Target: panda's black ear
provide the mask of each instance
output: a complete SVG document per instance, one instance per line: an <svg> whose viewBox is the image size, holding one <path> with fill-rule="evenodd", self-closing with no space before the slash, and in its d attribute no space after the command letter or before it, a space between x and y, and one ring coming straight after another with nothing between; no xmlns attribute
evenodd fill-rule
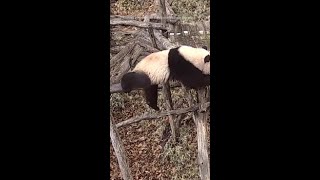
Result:
<svg viewBox="0 0 320 180"><path fill-rule="evenodd" d="M203 49L207 50L208 49L207 46L202 46Z"/></svg>

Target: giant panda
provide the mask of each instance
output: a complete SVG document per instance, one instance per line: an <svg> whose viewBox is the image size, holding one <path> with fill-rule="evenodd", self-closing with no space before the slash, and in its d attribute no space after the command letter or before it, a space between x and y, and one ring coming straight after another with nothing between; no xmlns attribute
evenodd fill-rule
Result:
<svg viewBox="0 0 320 180"><path fill-rule="evenodd" d="M188 46L182 46L153 53L147 56L140 61L131 72L126 73L121 80L122 91L127 93L134 89L140 88L144 89L147 104L152 108L158 111L157 100L158 85L168 82L170 79L180 81L185 87L195 89L210 85L210 53L206 47L200 48L195 48Z"/></svg>

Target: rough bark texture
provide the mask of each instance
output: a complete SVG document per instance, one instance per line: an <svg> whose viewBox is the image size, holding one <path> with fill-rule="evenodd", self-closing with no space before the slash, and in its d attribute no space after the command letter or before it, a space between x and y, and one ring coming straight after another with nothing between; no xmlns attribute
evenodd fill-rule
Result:
<svg viewBox="0 0 320 180"><path fill-rule="evenodd" d="M170 87L169 82L167 82L163 85L163 89L162 90L166 104L167 110L172 110L173 108L173 103L172 103ZM169 115L169 120L173 142L176 142L177 141L176 136L175 126L174 119L173 115Z"/></svg>
<svg viewBox="0 0 320 180"><path fill-rule="evenodd" d="M199 173L200 175L201 180L210 180L210 165L208 151L208 141L207 128L206 130L207 125L208 113L205 108L200 108L200 110L199 111L195 113L195 117L197 132L198 152ZM203 89L198 90L198 96L201 106L202 107L204 106L203 105L206 101L207 97L207 93L206 88L201 88Z"/></svg>
<svg viewBox="0 0 320 180"><path fill-rule="evenodd" d="M146 28L151 27L155 29L157 29L166 30L167 28L160 23L150 23L133 20L125 20L118 18L114 19L110 19L110 25L116 25L133 26L142 28Z"/></svg>
<svg viewBox="0 0 320 180"><path fill-rule="evenodd" d="M113 117L110 113L110 136L113 147L118 161L122 176L124 180L133 180L131 173L131 171L128 164L129 164L128 161L126 154L126 153L122 144L122 142L119 136L119 134L117 130L117 126L116 128L113 121Z"/></svg>
<svg viewBox="0 0 320 180"><path fill-rule="evenodd" d="M139 117L134 117L127 120L121 122L117 124L116 125L117 128L131 124L139 122L143 120L146 120L157 119L161 118L165 116L174 115L184 114L188 112L192 112L197 110L200 108L200 104L196 104L198 105L190 106L192 107L183 108L175 110L172 110L165 112L145 114ZM210 106L210 102L207 102L202 106L204 109Z"/></svg>

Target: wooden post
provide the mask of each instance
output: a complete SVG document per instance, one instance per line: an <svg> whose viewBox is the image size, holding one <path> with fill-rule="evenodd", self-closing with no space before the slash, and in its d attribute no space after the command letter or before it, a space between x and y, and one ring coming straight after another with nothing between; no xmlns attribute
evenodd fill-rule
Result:
<svg viewBox="0 0 320 180"><path fill-rule="evenodd" d="M201 180L209 180L210 178L210 165L208 151L208 138L207 131L206 127L207 127L208 112L205 107L200 106L199 110L192 113L192 117L196 125L197 134L198 152L199 173L200 177ZM207 97L209 96L209 92L205 89L207 88L206 87L199 89L197 92L197 96L199 103L203 105L207 102ZM183 85L182 86L188 102L189 106L193 106L193 100L191 92Z"/></svg>
<svg viewBox="0 0 320 180"><path fill-rule="evenodd" d="M124 150L122 142L116 127L115 126L113 121L113 117L110 113L110 136L113 147L116 155L121 172L122 176L124 180L133 180L130 169L128 163L128 159L127 159L125 150Z"/></svg>
<svg viewBox="0 0 320 180"><path fill-rule="evenodd" d="M153 28L149 27L148 30L152 44L155 49L159 49L156 43L156 39L154 33Z"/></svg>
<svg viewBox="0 0 320 180"><path fill-rule="evenodd" d="M208 153L208 138L207 131L206 127L207 127L208 112L203 108L199 108L199 111L195 112L195 118L197 133L198 150L198 154L199 172L201 180L210 180L210 165ZM207 98L207 91L205 87L198 90L198 98L200 102L198 103L203 104L206 102Z"/></svg>
<svg viewBox="0 0 320 180"><path fill-rule="evenodd" d="M182 88L183 90L188 103L189 107L193 106L194 103L192 95L190 90L187 88L181 83ZM196 124L196 120L195 113L192 113L192 118L195 124Z"/></svg>
<svg viewBox="0 0 320 180"><path fill-rule="evenodd" d="M162 90L164 97L165 103L166 101L167 110L172 110L173 108L173 103L172 103L170 87L169 82L165 82L167 83L163 84L163 88ZM169 121L171 129L172 139L173 137L173 143L175 143L177 141L175 129L175 125L173 115L169 115Z"/></svg>

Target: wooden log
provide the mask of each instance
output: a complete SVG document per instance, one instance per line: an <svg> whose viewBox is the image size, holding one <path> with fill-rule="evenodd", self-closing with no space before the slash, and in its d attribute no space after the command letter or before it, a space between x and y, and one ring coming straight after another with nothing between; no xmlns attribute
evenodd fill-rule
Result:
<svg viewBox="0 0 320 180"><path fill-rule="evenodd" d="M166 23L166 19L165 18L167 14L166 7L166 0L160 0L160 6L159 11L161 15L161 24L165 25Z"/></svg>
<svg viewBox="0 0 320 180"><path fill-rule="evenodd" d="M174 15L175 15L175 14L171 6L167 0L165 0L166 14L168 15L172 15L170 16Z"/></svg>
<svg viewBox="0 0 320 180"><path fill-rule="evenodd" d="M159 42L163 50L164 49L169 49L177 47L178 46L172 43L166 38L162 35L160 31L156 31L155 29L154 33L156 38Z"/></svg>
<svg viewBox="0 0 320 180"><path fill-rule="evenodd" d="M133 20L125 20L118 18L115 19L110 19L110 25L116 25L133 26L142 28L146 28L151 27L155 29L165 30L169 29L163 25L164 24L158 23L154 23L148 22L150 23L144 22Z"/></svg>
<svg viewBox="0 0 320 180"><path fill-rule="evenodd" d="M121 78L123 75L124 74L130 69L130 61L131 55L127 55L122 62L116 69L112 71L112 74L116 73L117 74L110 77L110 82L114 84L120 82Z"/></svg>
<svg viewBox="0 0 320 180"><path fill-rule="evenodd" d="M147 51L153 53L153 52L157 52L160 50L155 48L151 46L150 46L145 43L138 41L137 43L141 46L145 48L146 50ZM149 52L148 54L150 54Z"/></svg>
<svg viewBox="0 0 320 180"><path fill-rule="evenodd" d="M159 49L157 46L155 37L153 29L151 28L152 27L148 28L149 35L152 43L153 48L158 49Z"/></svg>
<svg viewBox="0 0 320 180"><path fill-rule="evenodd" d="M111 77L111 81L114 85L114 83L118 83L120 82L123 75L129 71L131 66L132 66L131 59L134 58L135 58L134 62L136 60L143 50L140 46L141 45L136 44L136 45L132 51L133 52L132 55L129 55L124 58L124 60L118 68L117 71L118 74L115 76Z"/></svg>
<svg viewBox="0 0 320 180"><path fill-rule="evenodd" d="M121 139L117 130L117 128L114 124L113 117L110 113L110 137L118 162L120 168L121 174L124 180L133 180L133 178L131 174L131 170L130 170L128 161Z"/></svg>
<svg viewBox="0 0 320 180"><path fill-rule="evenodd" d="M200 102L200 109L202 110L198 110L195 114L197 134L198 152L199 173L200 177L201 180L210 180L210 165L208 151L208 141L207 128L206 130L207 125L208 113L204 107L203 109L203 104L204 104L207 98L207 93L206 88L202 88L198 90L198 98Z"/></svg>
<svg viewBox="0 0 320 180"><path fill-rule="evenodd" d="M190 107L173 110L171 110L166 112L154 113L145 113L144 115L137 117L133 117L127 120L120 122L117 124L116 125L117 128L131 124L139 122L143 120L148 120L157 119L161 118L165 116L174 115L184 114L186 113L195 111L199 109L200 108L200 104L198 104ZM208 102L201 106L206 108L210 106L210 102Z"/></svg>
<svg viewBox="0 0 320 180"><path fill-rule="evenodd" d="M133 42L131 42L127 44L124 49L123 49L116 55L110 60L110 68L114 67L115 64L120 63L123 58L129 53L131 52L135 45L135 43Z"/></svg>
<svg viewBox="0 0 320 180"><path fill-rule="evenodd" d="M169 82L165 82L167 83L163 84L163 88L162 90L164 97L164 99L166 103L167 110L171 110L173 109L173 105L171 95L170 87ZM169 120L171 131L172 136L173 140L172 142L175 143L177 141L175 127L174 119L173 115L169 115Z"/></svg>
<svg viewBox="0 0 320 180"><path fill-rule="evenodd" d="M193 106L194 103L192 95L190 89L186 88L183 84L181 84L183 91L187 100L188 104L190 107ZM196 120L195 113L192 113L192 118L195 124L196 124Z"/></svg>
<svg viewBox="0 0 320 180"><path fill-rule="evenodd" d="M143 21L144 19L144 17L127 16L113 15L112 15L109 17L114 19L116 18L126 20L132 20ZM180 19L174 16L166 16L167 23L174 24L179 21L180 21ZM150 21L155 20L161 21L162 17L156 14L152 14L150 16L149 15Z"/></svg>
<svg viewBox="0 0 320 180"><path fill-rule="evenodd" d="M130 59L129 63L131 70L135 65L138 58L141 54L143 52L144 48L143 48L138 44L137 43L136 49L133 50L133 52L131 60Z"/></svg>
<svg viewBox="0 0 320 180"><path fill-rule="evenodd" d="M110 48L110 52L114 54L117 53L118 53L122 50L125 49L126 46L115 46Z"/></svg>

